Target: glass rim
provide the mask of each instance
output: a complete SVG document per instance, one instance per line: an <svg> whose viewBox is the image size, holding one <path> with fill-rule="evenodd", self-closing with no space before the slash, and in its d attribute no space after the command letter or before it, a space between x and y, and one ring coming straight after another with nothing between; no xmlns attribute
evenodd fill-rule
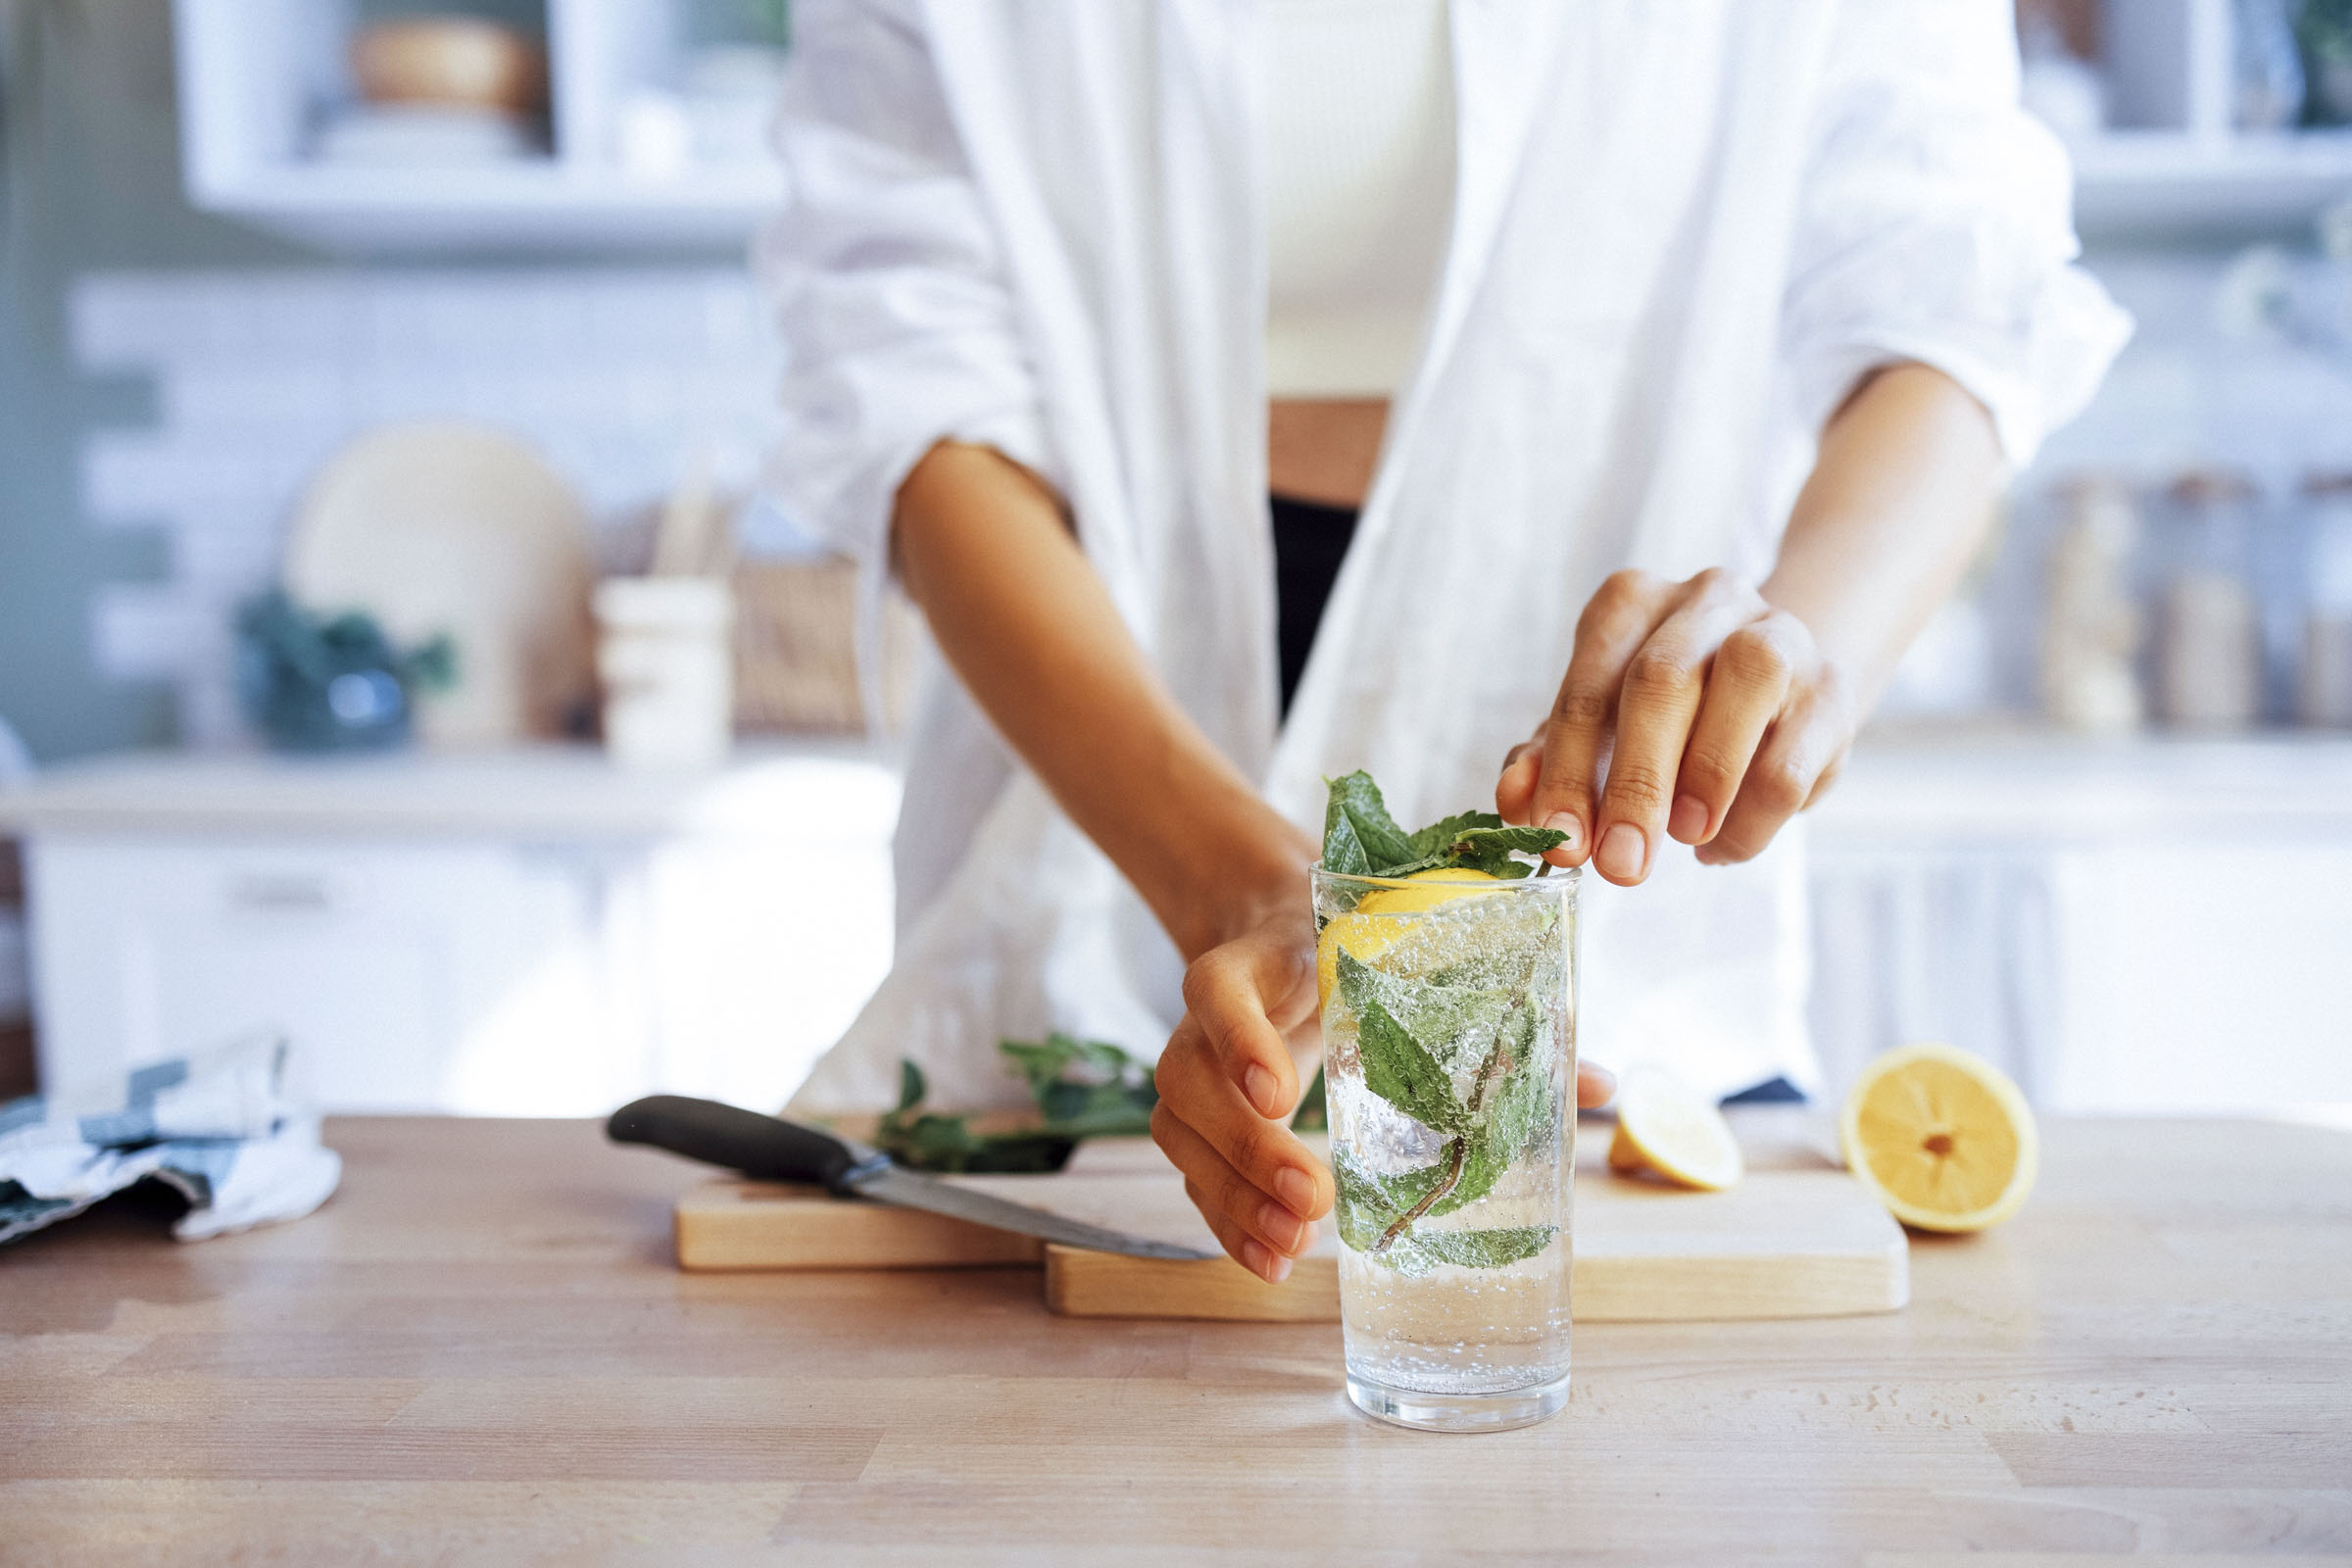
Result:
<svg viewBox="0 0 2352 1568"><path fill-rule="evenodd" d="M1502 893L1565 892L1579 886L1585 868L1554 866L1549 875L1541 875L1535 870L1521 878L1496 878L1491 883L1452 884L1476 889L1479 896ZM1331 871L1318 861L1310 867L1310 879L1317 884L1360 887L1368 890L1404 889L1429 886L1410 877L1377 876Z"/></svg>

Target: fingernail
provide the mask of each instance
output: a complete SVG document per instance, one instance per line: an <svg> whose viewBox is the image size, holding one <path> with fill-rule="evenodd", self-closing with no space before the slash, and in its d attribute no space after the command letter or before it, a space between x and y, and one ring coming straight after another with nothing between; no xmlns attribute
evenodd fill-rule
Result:
<svg viewBox="0 0 2352 1568"><path fill-rule="evenodd" d="M1561 832L1566 836L1556 853L1571 855L1580 852L1583 846L1583 826L1576 816L1566 811L1558 811L1549 815L1543 824L1545 828Z"/></svg>
<svg viewBox="0 0 2352 1568"><path fill-rule="evenodd" d="M1274 1253L1253 1239L1244 1240L1241 1250L1244 1265L1270 1283L1279 1283L1288 1277L1290 1270L1290 1260Z"/></svg>
<svg viewBox="0 0 2352 1568"><path fill-rule="evenodd" d="M1277 1084L1273 1074L1264 1067L1253 1063L1247 1070L1245 1077L1246 1094L1260 1114L1270 1117L1278 1115L1281 1108L1276 1102Z"/></svg>
<svg viewBox="0 0 2352 1568"><path fill-rule="evenodd" d="M1304 1218L1313 1206L1315 1188L1312 1179L1295 1167L1284 1167L1276 1176L1274 1185L1276 1195L1298 1217Z"/></svg>
<svg viewBox="0 0 2352 1568"><path fill-rule="evenodd" d="M1269 1202L1262 1205L1259 1213L1260 1229L1285 1251L1296 1252L1300 1249L1302 1222L1281 1203Z"/></svg>
<svg viewBox="0 0 2352 1568"><path fill-rule="evenodd" d="M1646 841L1641 830L1627 823L1618 823L1611 826L1602 837L1595 858L1595 862L1602 874L1612 880L1624 882L1638 879L1642 872L1646 855Z"/></svg>
<svg viewBox="0 0 2352 1568"><path fill-rule="evenodd" d="M1694 796L1683 795L1675 800L1669 818L1669 832L1675 839L1688 843L1697 840L1705 831L1709 814L1706 805Z"/></svg>

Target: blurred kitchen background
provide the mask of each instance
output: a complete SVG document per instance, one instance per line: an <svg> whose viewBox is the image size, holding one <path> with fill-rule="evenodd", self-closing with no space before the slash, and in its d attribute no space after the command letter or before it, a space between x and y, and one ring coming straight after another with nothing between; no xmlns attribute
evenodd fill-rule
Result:
<svg viewBox="0 0 2352 1568"><path fill-rule="evenodd" d="M329 1108L587 1115L655 1088L779 1104L883 974L891 947L892 722L920 642L894 611L858 668L853 577L757 496L778 356L746 259L779 188L761 128L791 30L787 0L0 0L0 1093L113 1085L122 1068L267 1028L290 1035ZM2085 260L2140 325L2096 403L2020 476L1997 545L1920 646L1843 781L1812 821L1818 1044L1833 1092L1875 1050L1933 1037L1986 1053L2052 1110L2189 1113L2280 1108L2352 1118L2352 0L2021 0L2028 100L2075 148Z"/></svg>

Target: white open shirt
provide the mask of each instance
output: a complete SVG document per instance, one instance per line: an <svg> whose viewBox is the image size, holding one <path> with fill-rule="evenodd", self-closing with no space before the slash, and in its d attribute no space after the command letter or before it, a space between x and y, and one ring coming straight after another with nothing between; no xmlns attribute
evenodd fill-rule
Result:
<svg viewBox="0 0 2352 1568"><path fill-rule="evenodd" d="M879 593L895 488L939 438L992 443L1052 480L1121 613L1180 703L1295 821L1319 825L1325 776L1369 767L1408 824L1490 802L1502 755L1547 711L1583 603L1612 569L1766 571L1821 424L1865 370L1900 359L1938 367L1984 402L2013 463L2086 401L2130 324L2077 268L2064 151L2019 107L2010 0L1456 0L1449 13L1457 166L1445 266L1380 467L1287 725L1279 725L1265 445L1262 0L808 0L778 132L791 194L762 250L787 348L786 435L769 472L780 502L863 561ZM945 1106L1021 1102L994 1045L1058 1028L1155 1054L1179 1014L1179 956L1138 898L1011 756L954 680L934 670L913 721L898 848L899 942L893 973L793 1102L806 1111L890 1104L902 1054L922 1063ZM1671 843L1642 888L1585 882L1579 1050L1614 1065L1660 1057L1715 1093L1780 1074L1810 1085L1800 833L1741 867L1703 868Z"/></svg>

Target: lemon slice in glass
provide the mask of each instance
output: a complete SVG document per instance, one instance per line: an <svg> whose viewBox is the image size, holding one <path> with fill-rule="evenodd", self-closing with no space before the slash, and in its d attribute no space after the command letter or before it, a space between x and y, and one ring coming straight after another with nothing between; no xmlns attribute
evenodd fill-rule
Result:
<svg viewBox="0 0 2352 1568"><path fill-rule="evenodd" d="M1616 1099L1618 1129L1608 1159L1611 1168L1623 1172L1644 1165L1673 1182L1692 1188L1721 1191L1739 1184L1745 1170L1739 1145L1721 1111L1670 1069L1651 1062L1634 1065L1622 1076Z"/></svg>
<svg viewBox="0 0 2352 1568"><path fill-rule="evenodd" d="M1382 916L1415 913L1480 890L1474 886L1450 886L1446 884L1493 884L1501 880L1487 872L1465 867L1436 867L1412 874L1401 880L1426 886L1380 888L1366 895L1353 910L1335 916L1327 923L1317 942L1317 972L1320 1007L1327 1008L1337 982L1338 955L1343 944L1350 956L1367 965L1375 964L1409 932L1409 923Z"/></svg>
<svg viewBox="0 0 2352 1568"><path fill-rule="evenodd" d="M1956 1233L1982 1230L2010 1217L2022 1205L2036 1176L2038 1142L2035 1120L2016 1083L1973 1053L1938 1044L1915 1044L1886 1053L1872 1060L1846 1097L1840 1118L1840 1148L1850 1171L1877 1194L1899 1221L1922 1230Z"/></svg>

